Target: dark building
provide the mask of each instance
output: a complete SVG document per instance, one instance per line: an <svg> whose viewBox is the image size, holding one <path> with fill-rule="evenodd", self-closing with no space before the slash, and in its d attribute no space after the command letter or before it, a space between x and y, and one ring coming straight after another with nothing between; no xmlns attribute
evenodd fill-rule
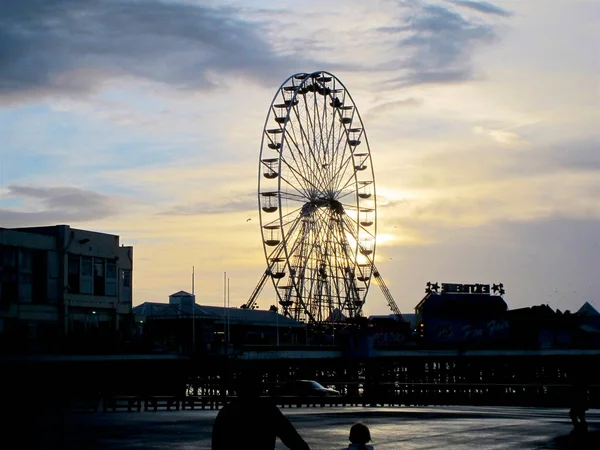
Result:
<svg viewBox="0 0 600 450"><path fill-rule="evenodd" d="M501 296L502 291L495 285L497 296L491 292L490 285L482 284L457 284L443 283L440 288L437 284L428 284L425 297L415 307L417 330L417 337L427 343L443 345L465 345L484 346L507 341L509 336L508 306Z"/></svg>
<svg viewBox="0 0 600 450"><path fill-rule="evenodd" d="M119 236L71 228L67 225L9 229L0 228L0 352L11 353L76 351L81 352L113 351L127 336L131 327L133 248L119 245Z"/></svg>

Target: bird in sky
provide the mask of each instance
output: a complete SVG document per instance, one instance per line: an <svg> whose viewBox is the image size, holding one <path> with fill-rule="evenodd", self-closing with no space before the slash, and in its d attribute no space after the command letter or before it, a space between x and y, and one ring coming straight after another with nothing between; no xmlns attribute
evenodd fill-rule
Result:
<svg viewBox="0 0 600 450"><path fill-rule="evenodd" d="M248 222L252 220L253 219L250 218L246 219L246 222Z"/></svg>

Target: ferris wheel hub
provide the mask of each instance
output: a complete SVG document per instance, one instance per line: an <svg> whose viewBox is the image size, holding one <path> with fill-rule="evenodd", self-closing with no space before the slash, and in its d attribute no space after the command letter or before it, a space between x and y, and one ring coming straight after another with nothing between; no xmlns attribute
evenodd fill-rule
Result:
<svg viewBox="0 0 600 450"><path fill-rule="evenodd" d="M322 208L324 207L328 208L333 212L337 214L344 214L345 211L343 205L337 200L331 198L321 197L316 199L311 203L318 208Z"/></svg>

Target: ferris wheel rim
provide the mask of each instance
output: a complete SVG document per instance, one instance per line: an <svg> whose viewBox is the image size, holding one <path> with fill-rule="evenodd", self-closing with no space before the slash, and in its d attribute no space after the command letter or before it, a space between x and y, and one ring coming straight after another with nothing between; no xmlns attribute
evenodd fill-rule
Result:
<svg viewBox="0 0 600 450"><path fill-rule="evenodd" d="M325 71L319 71L311 73L298 73L290 76L283 82L272 99L264 126L259 161L258 185L259 189L258 201L261 231L264 252L268 267L270 267L269 257L273 252L269 253L267 249L267 241L265 237L265 230L268 226L263 219L263 210L261 200L261 195L277 195L277 206L279 227L272 226L281 230L281 249L285 254L286 264L289 270L292 271L290 249L291 244L287 240L292 233L284 224L284 210L282 190L282 169L285 159L283 155L284 144L290 119L290 113L296 103L301 87L306 86L309 79L328 78L334 81L333 85L339 85L344 95L344 102L348 97L352 110L351 124L355 116L358 120L361 139L364 139L367 152L364 160L369 162L370 181L364 181L364 186L371 185L372 193L373 233L362 227L360 220L361 207L358 192L359 181L357 175L358 169L353 170L353 191L355 195L356 213L356 243L353 263L355 268L358 264L357 259L358 252L361 247L359 240L362 230L372 237L372 245L371 256L367 259L368 265L373 266L376 248L377 212L377 206L375 178L370 149L365 127L355 102L345 85L332 73ZM282 135L275 146L278 153L277 164L277 192L261 192L263 166L265 161L275 162L275 159L264 159L263 155L265 151L265 139L270 131ZM286 109L284 122L279 121L280 130L274 129L268 130L269 122L274 114L277 120L282 118L276 115L274 109L276 100L280 97L285 100L284 90L293 93L289 99L289 104ZM348 128L340 127L346 139L343 149L349 148L348 141ZM371 281L370 276L364 286L364 293L361 298L363 304ZM278 285L273 281L280 304L283 300L278 289ZM350 148L349 155L354 165L355 152ZM330 93L321 95L326 98L331 98L333 103L334 99ZM332 107L332 114L335 119L337 107ZM294 287L298 291L297 280L293 277ZM293 84L295 79L301 81L297 85ZM317 84L313 83L311 86L316 89ZM289 182L285 181L287 185L292 186ZM279 253L274 257L279 259ZM344 218L351 217L346 214ZM291 80L292 85L288 86ZM315 92L315 102L317 97ZM275 223L273 219L270 223Z"/></svg>

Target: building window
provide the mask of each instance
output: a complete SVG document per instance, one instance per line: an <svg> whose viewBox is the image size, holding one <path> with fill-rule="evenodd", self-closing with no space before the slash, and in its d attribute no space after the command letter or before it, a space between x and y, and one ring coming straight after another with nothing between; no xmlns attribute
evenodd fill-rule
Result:
<svg viewBox="0 0 600 450"><path fill-rule="evenodd" d="M93 294L93 258L88 256L81 256L81 265L80 288L80 292L84 294Z"/></svg>
<svg viewBox="0 0 600 450"><path fill-rule="evenodd" d="M126 288L130 288L131 286L131 270L125 270L125 268L122 272L123 281L122 285Z"/></svg>
<svg viewBox="0 0 600 450"><path fill-rule="evenodd" d="M106 296L117 296L117 269L115 260L106 260Z"/></svg>
<svg viewBox="0 0 600 450"><path fill-rule="evenodd" d="M18 273L17 268L17 248L9 246L0 246L0 260L1 264L0 277L1 288L0 289L0 306L3 308L7 308L12 303L16 302L18 299L18 288L17 277Z"/></svg>
<svg viewBox="0 0 600 450"><path fill-rule="evenodd" d="M94 295L99 296L105 296L105 282L104 259L100 258L94 258Z"/></svg>
<svg viewBox="0 0 600 450"><path fill-rule="evenodd" d="M19 274L18 278L19 282L19 303L32 303L33 279L33 255L31 250L27 249L19 249Z"/></svg>
<svg viewBox="0 0 600 450"><path fill-rule="evenodd" d="M71 255L71 253L68 257L68 287L70 293L80 293L80 257L77 255Z"/></svg>
<svg viewBox="0 0 600 450"><path fill-rule="evenodd" d="M47 265L47 252L42 250L35 250L33 253L32 267L33 271L33 283L32 287L33 301L37 303L44 303L48 302L47 289L48 268Z"/></svg>

